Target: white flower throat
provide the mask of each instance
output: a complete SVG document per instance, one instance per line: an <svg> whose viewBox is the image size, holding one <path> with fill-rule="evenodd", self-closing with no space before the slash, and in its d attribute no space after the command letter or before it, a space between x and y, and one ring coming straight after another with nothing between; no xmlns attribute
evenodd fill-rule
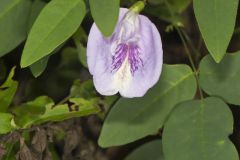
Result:
<svg viewBox="0 0 240 160"><path fill-rule="evenodd" d="M138 70L139 68L143 67L143 61L141 57L141 49L139 45L138 46L138 42L140 38L138 33L139 27L139 21L138 14L135 13L131 11L129 11L120 23L120 26L118 31L116 34L117 39L113 45L112 58L111 72L114 74L114 79L115 85L119 86L119 89L124 88L128 85L132 78Z"/></svg>

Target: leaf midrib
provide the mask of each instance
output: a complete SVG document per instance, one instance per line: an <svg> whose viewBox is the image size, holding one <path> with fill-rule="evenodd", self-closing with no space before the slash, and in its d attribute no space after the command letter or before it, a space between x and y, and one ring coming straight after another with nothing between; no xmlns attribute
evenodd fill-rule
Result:
<svg viewBox="0 0 240 160"><path fill-rule="evenodd" d="M218 26L217 28L218 24L217 26L218 22L218 18L217 9L217 4L216 0L214 0L214 11L215 19L214 23L215 21L214 26L215 24L214 28L216 29L215 32L216 30L215 34L216 42L216 48L218 56L220 54L220 50L219 39L221 38L218 38L218 34L219 36L218 31Z"/></svg>

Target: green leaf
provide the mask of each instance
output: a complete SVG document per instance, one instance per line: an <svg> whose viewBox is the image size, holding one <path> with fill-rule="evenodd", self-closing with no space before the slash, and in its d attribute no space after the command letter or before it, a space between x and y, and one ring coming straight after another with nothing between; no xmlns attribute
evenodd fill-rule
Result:
<svg viewBox="0 0 240 160"><path fill-rule="evenodd" d="M14 118L16 125L22 128L27 128L32 126L33 125L39 124L52 121L61 121L75 117L87 116L88 115L92 114L96 114L100 112L100 108L98 106L98 99L96 98L90 99L92 100L88 100L81 98L70 98L71 105L65 104L55 105L53 101L48 97L44 96L41 96L32 101L22 104L19 106L14 107L12 111L13 112L15 116Z"/></svg>
<svg viewBox="0 0 240 160"><path fill-rule="evenodd" d="M63 0L53 0L46 5L38 17L33 26L28 37L26 44L24 48L23 53L21 60L21 67L26 67L30 65L44 57L50 54L55 49L69 38L77 30L81 23L84 17L86 11L84 2L81 0L73 0L69 1Z"/></svg>
<svg viewBox="0 0 240 160"><path fill-rule="evenodd" d="M31 1L29 0L1 0L0 3L0 53L0 57L6 54L16 47L22 42L26 39L28 26L28 20L29 14L31 7Z"/></svg>
<svg viewBox="0 0 240 160"><path fill-rule="evenodd" d="M31 28L33 25L38 16L47 3L41 0L34 0L34 1L31 8L30 16L28 22L28 33L31 29Z"/></svg>
<svg viewBox="0 0 240 160"><path fill-rule="evenodd" d="M197 21L202 35L206 45L210 53L213 57L216 62L218 63L221 61L225 54L233 33L234 31L236 17L237 13L238 5L238 0L227 0L229 1L223 0L194 0L194 10Z"/></svg>
<svg viewBox="0 0 240 160"><path fill-rule="evenodd" d="M217 98L212 97L207 99L190 101L178 105L169 118L164 128L163 139L163 149L164 155L167 160L232 160L238 160L238 154L235 147L231 142L228 137L233 131L233 119L231 111L228 107L222 100Z"/></svg>
<svg viewBox="0 0 240 160"><path fill-rule="evenodd" d="M10 71L9 75L7 79L1 87L0 85L0 112L7 112L9 106L12 102L12 100L14 96L17 89L18 83L12 79L14 75L14 72L15 68L14 68Z"/></svg>
<svg viewBox="0 0 240 160"><path fill-rule="evenodd" d="M49 54L48 56L44 57L31 65L30 68L31 71L35 78L38 77L43 73L47 66L49 58L50 58Z"/></svg>
<svg viewBox="0 0 240 160"><path fill-rule="evenodd" d="M146 159L153 160L164 160L163 155L162 148L162 144L161 140L154 140L156 141L152 141L145 144L141 146L131 153L125 160L148 160Z"/></svg>
<svg viewBox="0 0 240 160"><path fill-rule="evenodd" d="M75 117L87 116L88 115L92 114L96 114L100 112L100 110L96 103L99 102L95 99L90 100L86 100L82 98L73 98L69 100L74 104L70 106L70 111L67 104L59 105L53 107L53 105L47 105L46 108L46 112L36 120L35 120L34 124L38 124L51 121L61 121Z"/></svg>
<svg viewBox="0 0 240 160"><path fill-rule="evenodd" d="M31 126L37 120L38 120L41 115L45 113L46 107L48 105L52 103L53 103L51 99L45 96L41 96L32 101L26 103L19 106L17 106L14 108L13 109L13 113L15 114L15 118L14 119L16 124L22 128L26 128Z"/></svg>
<svg viewBox="0 0 240 160"><path fill-rule="evenodd" d="M13 131L13 125L12 127L11 122L13 118L13 116L11 114L7 113L0 113L0 118L1 116L0 121L0 127L1 125L0 130L0 134L5 134L11 131L12 129Z"/></svg>
<svg viewBox="0 0 240 160"><path fill-rule="evenodd" d="M185 65L164 65L162 74L159 81L144 97L140 98L135 98L131 99L121 98L114 106L108 115L104 123L99 140L99 144L103 147L106 147L120 145L132 142L155 132L162 127L166 119L176 104L183 101L188 100L193 98L196 92L196 80L192 71L189 66Z"/></svg>
<svg viewBox="0 0 240 160"><path fill-rule="evenodd" d="M90 5L91 13L96 24L100 30L103 34L103 35L107 37L110 36L113 32L115 28L116 23L117 24L119 13L120 0L89 0Z"/></svg>
<svg viewBox="0 0 240 160"><path fill-rule="evenodd" d="M234 54L227 54L222 61L218 64L213 60L211 56L207 56L203 58L200 64L200 78L199 80L201 87L207 94L212 95L218 96L222 98L227 102L233 104L240 105L240 88L239 84L240 80L240 51Z"/></svg>

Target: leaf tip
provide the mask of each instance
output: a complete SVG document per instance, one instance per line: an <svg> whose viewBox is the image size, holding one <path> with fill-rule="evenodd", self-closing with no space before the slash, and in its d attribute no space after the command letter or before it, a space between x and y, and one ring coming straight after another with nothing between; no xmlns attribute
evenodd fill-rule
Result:
<svg viewBox="0 0 240 160"><path fill-rule="evenodd" d="M28 63L31 61L27 60L26 59L23 55L20 62L20 67L23 68L25 68L31 65L31 63Z"/></svg>
<svg viewBox="0 0 240 160"><path fill-rule="evenodd" d="M213 58L216 63L220 63L222 60L224 56L225 55L221 56L213 56Z"/></svg>

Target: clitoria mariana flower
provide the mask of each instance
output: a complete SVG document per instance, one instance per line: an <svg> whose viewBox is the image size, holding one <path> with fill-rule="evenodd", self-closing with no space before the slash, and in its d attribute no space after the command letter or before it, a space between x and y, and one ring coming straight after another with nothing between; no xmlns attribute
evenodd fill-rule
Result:
<svg viewBox="0 0 240 160"><path fill-rule="evenodd" d="M120 8L120 10L118 22L113 33L110 37L104 37L94 22L90 32L87 47L87 61L90 73L92 74L95 87L98 92L103 95L113 95L119 92L121 96L130 98L137 97L142 97L159 79L162 68L162 54L163 56L161 37L155 25L146 17L142 15L139 15L136 9L130 9Z"/></svg>

